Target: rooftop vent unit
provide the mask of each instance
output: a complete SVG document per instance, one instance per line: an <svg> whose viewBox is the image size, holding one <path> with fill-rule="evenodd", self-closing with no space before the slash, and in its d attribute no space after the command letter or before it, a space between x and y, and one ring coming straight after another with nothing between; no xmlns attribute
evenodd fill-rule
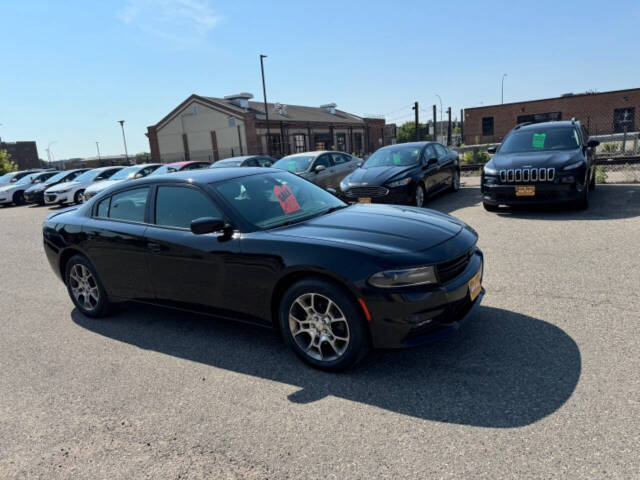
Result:
<svg viewBox="0 0 640 480"><path fill-rule="evenodd" d="M574 96L574 93L570 92L571 93L565 93L560 96L562 97L570 97Z"/></svg>
<svg viewBox="0 0 640 480"><path fill-rule="evenodd" d="M287 116L287 105L279 103L275 103L274 105L274 109L276 113L283 116Z"/></svg>
<svg viewBox="0 0 640 480"><path fill-rule="evenodd" d="M249 109L249 100L253 98L253 96L251 93L243 92L236 94L228 95L224 97L225 100L229 100L231 103L244 109Z"/></svg>
<svg viewBox="0 0 640 480"><path fill-rule="evenodd" d="M326 104L319 106L328 113L334 115L336 114L336 108L337 104L335 103L328 103L330 104Z"/></svg>

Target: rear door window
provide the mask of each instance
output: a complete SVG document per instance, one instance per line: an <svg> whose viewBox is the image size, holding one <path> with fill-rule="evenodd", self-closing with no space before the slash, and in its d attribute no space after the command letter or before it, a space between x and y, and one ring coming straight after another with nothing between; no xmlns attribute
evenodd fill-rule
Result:
<svg viewBox="0 0 640 480"><path fill-rule="evenodd" d="M114 220L127 221L129 222L144 223L149 187L143 187L129 190L115 194L110 199L110 203L108 210L107 218ZM101 210L104 212L103 202L98 206L99 216Z"/></svg>

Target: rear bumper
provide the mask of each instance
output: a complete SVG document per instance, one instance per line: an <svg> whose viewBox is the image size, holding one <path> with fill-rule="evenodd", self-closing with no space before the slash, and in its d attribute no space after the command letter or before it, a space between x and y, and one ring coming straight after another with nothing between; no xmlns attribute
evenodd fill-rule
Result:
<svg viewBox="0 0 640 480"><path fill-rule="evenodd" d="M535 196L516 196L516 185L484 184L482 186L482 197L484 203L492 205L519 205L542 204L575 202L583 196L583 191L578 190L576 183L569 184L555 183L543 184L545 183L535 184Z"/></svg>
<svg viewBox="0 0 640 480"><path fill-rule="evenodd" d="M469 291L469 282L479 272L483 273L483 255L477 248L465 270L457 277L443 286L407 289L403 292L381 292L377 289L376 294L364 294L364 300L371 314L370 329L374 346L380 348L398 348L409 347L432 342L458 329L469 317L473 311L481 302L484 295L484 288L472 302Z"/></svg>

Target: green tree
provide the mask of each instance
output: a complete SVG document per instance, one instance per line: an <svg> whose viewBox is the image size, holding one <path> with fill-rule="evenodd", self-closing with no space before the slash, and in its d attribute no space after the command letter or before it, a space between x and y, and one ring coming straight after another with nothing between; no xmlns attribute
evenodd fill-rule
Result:
<svg viewBox="0 0 640 480"><path fill-rule="evenodd" d="M0 175L11 172L15 171L19 168L15 163L10 160L11 157L6 150L0 150Z"/></svg>
<svg viewBox="0 0 640 480"><path fill-rule="evenodd" d="M397 142L402 143L416 141L415 134L415 121L411 121L405 123L398 128L397 137ZM428 133L428 128L427 124L419 123L419 140L427 140L429 136Z"/></svg>

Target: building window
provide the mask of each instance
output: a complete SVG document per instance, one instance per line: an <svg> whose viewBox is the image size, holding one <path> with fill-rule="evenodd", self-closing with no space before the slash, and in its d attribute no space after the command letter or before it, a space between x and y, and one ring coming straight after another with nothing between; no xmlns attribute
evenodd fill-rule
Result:
<svg viewBox="0 0 640 480"><path fill-rule="evenodd" d="M614 133L620 133L625 132L625 126L627 132L631 131L635 131L635 107L628 107L626 108L619 108L614 110L614 114L613 118L614 124Z"/></svg>
<svg viewBox="0 0 640 480"><path fill-rule="evenodd" d="M517 117L517 124L528 123L537 123L553 121L559 121L563 118L561 112L551 112L547 113L542 113L526 115L521 115Z"/></svg>
<svg viewBox="0 0 640 480"><path fill-rule="evenodd" d="M340 151L346 151L346 134L344 133L340 133L336 134L336 142L337 150Z"/></svg>
<svg viewBox="0 0 640 480"><path fill-rule="evenodd" d="M304 152L306 148L305 143L305 135L303 134L296 134L293 136L294 144L294 149L295 153L299 153Z"/></svg>
<svg viewBox="0 0 640 480"><path fill-rule="evenodd" d="M331 140L329 134L314 134L315 151L328 150L331 148Z"/></svg>
<svg viewBox="0 0 640 480"><path fill-rule="evenodd" d="M492 117L483 117L482 120L482 135L485 136L493 136L494 132L494 118Z"/></svg>
<svg viewBox="0 0 640 480"><path fill-rule="evenodd" d="M351 153L361 154L363 150L362 135L362 133L357 132L353 134L353 141L354 143L353 148L354 152Z"/></svg>
<svg viewBox="0 0 640 480"><path fill-rule="evenodd" d="M280 134L270 134L268 138L268 148L267 153L270 155L281 155L281 141Z"/></svg>

